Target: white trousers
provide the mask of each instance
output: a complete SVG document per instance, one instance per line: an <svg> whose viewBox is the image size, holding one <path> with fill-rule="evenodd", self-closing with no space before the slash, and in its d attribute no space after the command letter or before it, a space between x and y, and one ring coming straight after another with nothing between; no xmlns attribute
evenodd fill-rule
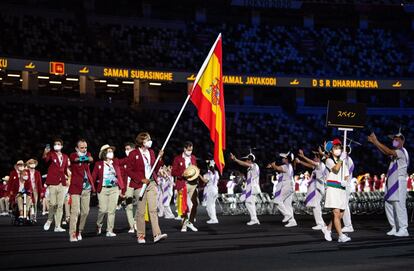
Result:
<svg viewBox="0 0 414 271"><path fill-rule="evenodd" d="M321 199L322 197L318 191L315 196L316 198L317 196L316 202L317 202L315 207L312 208L315 221L316 225L324 226L326 225L323 219L322 214Z"/></svg>
<svg viewBox="0 0 414 271"><path fill-rule="evenodd" d="M208 193L206 204L206 208L207 212L208 215L211 220L217 220L216 211L216 205L215 203L218 196L218 194L213 192L212 193Z"/></svg>
<svg viewBox="0 0 414 271"><path fill-rule="evenodd" d="M401 230L406 230L408 226L408 218L406 204L406 196L407 198L406 187L407 183L405 182L400 181L401 188L396 192L394 193L399 193L399 201L397 201L389 202L385 201L385 210L388 221L390 225L398 231L398 230L403 229Z"/></svg>
<svg viewBox="0 0 414 271"><path fill-rule="evenodd" d="M293 198L293 193L289 193L291 194L287 197L282 200L284 201L280 201L276 203L277 205L277 207L281 214L285 217L289 217L290 219L294 219L294 212L292 204Z"/></svg>
<svg viewBox="0 0 414 271"><path fill-rule="evenodd" d="M245 201L245 205L248 211L250 216L250 220L253 221L258 221L257 215L256 212L255 198L252 199L248 201Z"/></svg>
<svg viewBox="0 0 414 271"><path fill-rule="evenodd" d="M346 194L347 192L346 205L346 209L344 210L343 219L342 217L343 221L345 227L352 227L352 222L350 210L349 206L350 188L347 188Z"/></svg>

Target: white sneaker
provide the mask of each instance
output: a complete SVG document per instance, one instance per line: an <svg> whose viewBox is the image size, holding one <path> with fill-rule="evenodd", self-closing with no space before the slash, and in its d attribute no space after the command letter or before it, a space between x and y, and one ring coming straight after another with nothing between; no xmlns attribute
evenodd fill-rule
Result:
<svg viewBox="0 0 414 271"><path fill-rule="evenodd" d="M138 243L141 244L145 244L146 242L145 237L138 237L137 240Z"/></svg>
<svg viewBox="0 0 414 271"><path fill-rule="evenodd" d="M188 222L187 225L188 228L195 232L198 232L198 229L190 222Z"/></svg>
<svg viewBox="0 0 414 271"><path fill-rule="evenodd" d="M44 230L47 231L49 230L52 222L53 221L47 220L43 227Z"/></svg>
<svg viewBox="0 0 414 271"><path fill-rule="evenodd" d="M322 230L323 226L319 225L317 225L311 228L314 230Z"/></svg>
<svg viewBox="0 0 414 271"><path fill-rule="evenodd" d="M394 234L394 236L399 237L408 237L409 235L408 231L406 230L408 229L400 229L399 231Z"/></svg>
<svg viewBox="0 0 414 271"><path fill-rule="evenodd" d="M81 233L80 231L77 235L78 242L79 240L80 242L83 238L81 234Z"/></svg>
<svg viewBox="0 0 414 271"><path fill-rule="evenodd" d="M259 225L260 225L260 224L259 220L252 220L246 223L248 226L257 225L255 224Z"/></svg>
<svg viewBox="0 0 414 271"><path fill-rule="evenodd" d="M54 232L66 232L66 229L63 229L63 228L59 226L60 227L55 227L54 230Z"/></svg>
<svg viewBox="0 0 414 271"><path fill-rule="evenodd" d="M116 234L112 232L108 231L107 233L106 231L106 237L116 237Z"/></svg>
<svg viewBox="0 0 414 271"><path fill-rule="evenodd" d="M293 227L297 226L297 223L295 219L291 219L290 221L289 219L289 223L284 226L286 227Z"/></svg>
<svg viewBox="0 0 414 271"><path fill-rule="evenodd" d="M64 219L62 222L62 225L67 225L67 223Z"/></svg>
<svg viewBox="0 0 414 271"><path fill-rule="evenodd" d="M341 234L338 238L338 242L340 243L344 243L352 240L351 239L351 238L344 234Z"/></svg>
<svg viewBox="0 0 414 271"><path fill-rule="evenodd" d="M395 228L393 228L388 232L386 233L387 235L392 236L396 234L397 232Z"/></svg>
<svg viewBox="0 0 414 271"><path fill-rule="evenodd" d="M134 228L130 228L128 232L129 233L134 233L135 232Z"/></svg>
<svg viewBox="0 0 414 271"><path fill-rule="evenodd" d="M74 233L70 235L70 242L77 242L78 240L77 235L76 237L76 233Z"/></svg>
<svg viewBox="0 0 414 271"><path fill-rule="evenodd" d="M102 227L98 226L97 227L97 231L96 229L97 235L101 235L102 231Z"/></svg>
<svg viewBox="0 0 414 271"><path fill-rule="evenodd" d="M154 243L156 243L167 238L169 236L166 234L160 234L154 237Z"/></svg>
<svg viewBox="0 0 414 271"><path fill-rule="evenodd" d="M292 217L285 216L283 220L282 221L283 223L288 222L291 218Z"/></svg>
<svg viewBox="0 0 414 271"><path fill-rule="evenodd" d="M326 226L322 228L322 233L323 231L325 240L330 242L331 241L332 241L331 231L327 229L327 227Z"/></svg>
<svg viewBox="0 0 414 271"><path fill-rule="evenodd" d="M187 232L187 229L188 221L184 221L184 223L182 225L181 232Z"/></svg>
<svg viewBox="0 0 414 271"><path fill-rule="evenodd" d="M355 232L354 231L353 226L346 226L342 228L342 232L347 233Z"/></svg>
<svg viewBox="0 0 414 271"><path fill-rule="evenodd" d="M219 223L217 219L213 220L211 219L206 222L208 224L218 224Z"/></svg>

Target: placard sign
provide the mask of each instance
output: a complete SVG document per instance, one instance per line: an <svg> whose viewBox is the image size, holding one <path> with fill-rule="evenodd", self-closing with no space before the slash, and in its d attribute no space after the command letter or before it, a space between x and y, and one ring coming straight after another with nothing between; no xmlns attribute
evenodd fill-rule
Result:
<svg viewBox="0 0 414 271"><path fill-rule="evenodd" d="M360 103L350 103L335 101L328 101L327 113L326 126L331 127L354 128L362 128L365 126L367 111L366 104Z"/></svg>

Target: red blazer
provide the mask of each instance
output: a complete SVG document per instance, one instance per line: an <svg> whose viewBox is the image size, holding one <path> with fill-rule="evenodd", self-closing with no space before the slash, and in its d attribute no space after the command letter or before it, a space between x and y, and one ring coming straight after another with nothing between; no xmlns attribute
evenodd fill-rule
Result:
<svg viewBox="0 0 414 271"><path fill-rule="evenodd" d="M67 173L68 168L70 165L69 159L67 155L62 153L63 157L62 165L60 165L58 157L56 152L54 151L50 151L44 159L46 163L50 163L48 170L46 181L47 186L48 185L59 185L60 183L65 186L66 186L66 178L65 173Z"/></svg>
<svg viewBox="0 0 414 271"><path fill-rule="evenodd" d="M126 169L127 167L128 157L124 157L126 158L118 159L120 167L121 172L124 182L125 186L127 187L128 185L127 180L128 182L128 177Z"/></svg>
<svg viewBox="0 0 414 271"><path fill-rule="evenodd" d="M7 184L6 191L7 195L9 195L11 191L11 187L12 187L14 182L18 182L19 181L19 177L18 172L14 169L10 172L9 176L9 180Z"/></svg>
<svg viewBox="0 0 414 271"><path fill-rule="evenodd" d="M176 189L178 190L182 189L186 185L186 181L182 176L186 168L185 161L185 160L182 154L180 154L175 157L173 161L171 173L173 177L176 177ZM191 164L197 166L196 159L195 155L191 155Z"/></svg>
<svg viewBox="0 0 414 271"><path fill-rule="evenodd" d="M15 202L15 198L19 191L19 181L15 182L14 181L10 188L10 201L14 203ZM32 187L30 179L24 181L24 189L27 191L27 195L31 197L32 197L32 201L34 201L34 199L32 195L33 193Z"/></svg>
<svg viewBox="0 0 414 271"><path fill-rule="evenodd" d="M35 170L34 175L35 180L34 181L36 190L39 197L39 199L43 188L43 186L40 172L37 170ZM30 170L28 170L29 174L29 178L31 184L32 182L31 177ZM34 191L34 187L32 187L33 189L33 193Z"/></svg>
<svg viewBox="0 0 414 271"><path fill-rule="evenodd" d="M94 187L95 187L97 192L100 193L102 189L104 170L104 163L103 161L99 161L95 163L94 169L92 173L92 180L96 183ZM115 171L118 183L119 188L122 190L122 193L125 193L126 188L125 186L124 179L123 181L121 170L118 159L114 158L116 159L113 159L113 164Z"/></svg>
<svg viewBox="0 0 414 271"><path fill-rule="evenodd" d="M2 198L8 196L7 191L7 181L5 185L2 180L0 183L0 198Z"/></svg>
<svg viewBox="0 0 414 271"><path fill-rule="evenodd" d="M75 161L76 158L79 158L78 154L75 152L71 154L70 155L70 161L71 163L70 168L72 173L70 186L69 187L68 193L71 194L76 195L80 195L82 192L85 172L86 172L87 178L91 186L91 187L92 192L95 192L95 188L93 179L90 170L90 163L88 162L84 162L80 163ZM91 155L88 151L86 156L90 157Z"/></svg>
<svg viewBox="0 0 414 271"><path fill-rule="evenodd" d="M131 179L129 186L135 189L141 188L143 184L142 180L146 178L145 175L145 166L143 158L139 149L130 151L128 158L126 169L127 174ZM156 172L158 172L159 168L163 165L163 161L160 159L155 169L152 177L153 177L156 182L157 179ZM150 163L152 167L155 162L156 158L153 150L149 148L150 158Z"/></svg>

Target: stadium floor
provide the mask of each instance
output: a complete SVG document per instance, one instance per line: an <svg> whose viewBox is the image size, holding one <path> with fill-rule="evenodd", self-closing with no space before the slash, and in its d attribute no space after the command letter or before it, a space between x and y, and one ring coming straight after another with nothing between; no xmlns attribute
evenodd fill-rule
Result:
<svg viewBox="0 0 414 271"><path fill-rule="evenodd" d="M42 226L46 217L41 217L37 226L11 226L9 217L0 217L0 270L145 270L209 270L367 270L409 270L414 264L414 237L401 238L389 237L384 234L389 228L384 216L353 216L355 233L350 234L352 241L345 244L339 244L335 241L325 242L321 232L312 230L313 220L311 216L297 216L299 227L287 229L281 226L281 216L260 216L261 224L249 227L244 224L248 221L248 216L219 216L220 225L205 225L207 218L202 206L196 224L199 228L199 232L179 233L179 221L160 219L162 231L169 234L169 239L157 244L150 242L145 245L138 245L133 235L127 233L127 224L124 211L117 211L116 228L117 237L111 238L95 235L95 220L97 216L97 208L93 207L88 219L83 242L69 243L67 233L44 232Z"/></svg>

